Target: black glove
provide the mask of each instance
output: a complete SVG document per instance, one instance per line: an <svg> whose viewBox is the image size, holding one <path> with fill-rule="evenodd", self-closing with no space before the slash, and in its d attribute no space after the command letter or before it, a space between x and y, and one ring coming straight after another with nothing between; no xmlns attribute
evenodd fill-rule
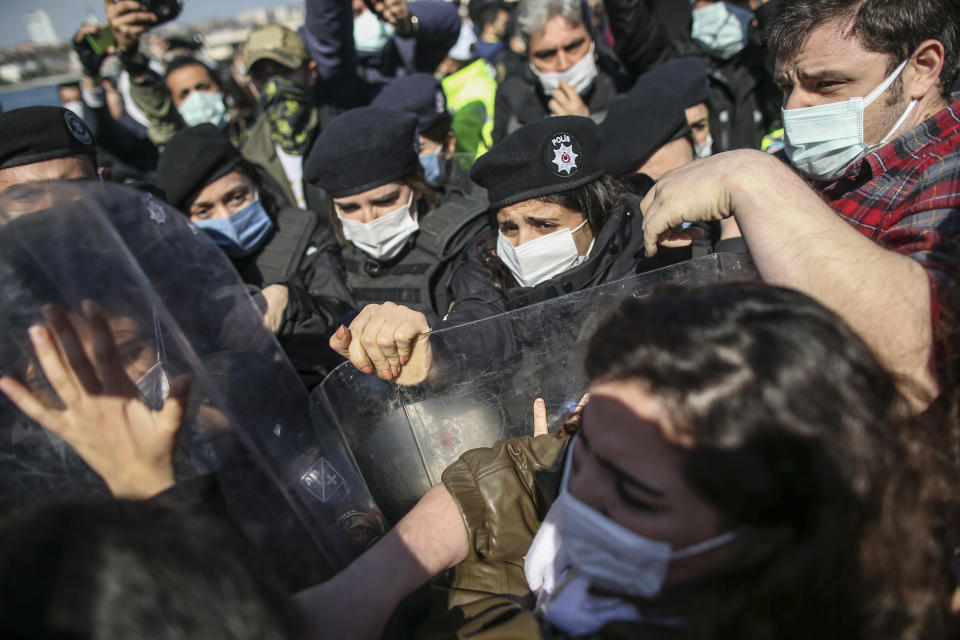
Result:
<svg viewBox="0 0 960 640"><path fill-rule="evenodd" d="M86 37L81 38L78 42L75 35L74 40L74 48L77 53L85 76L92 77L99 77L100 69L106 56L95 52L88 41Z"/></svg>

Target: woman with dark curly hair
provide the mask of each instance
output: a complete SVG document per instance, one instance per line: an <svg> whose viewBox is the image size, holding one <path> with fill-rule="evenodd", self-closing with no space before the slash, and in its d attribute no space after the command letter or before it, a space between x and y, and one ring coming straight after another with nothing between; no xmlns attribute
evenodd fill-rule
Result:
<svg viewBox="0 0 960 640"><path fill-rule="evenodd" d="M565 429L556 434L515 439L465 453L391 533L337 577L302 596L316 623L347 626L340 637L373 637L401 597L441 571L452 569L445 587L450 610L422 628L422 637L751 638L949 638L947 560L931 529L938 522L958 516L957 500L941 501L936 519L921 498L939 478L938 466L928 468L929 477L916 473L910 430L898 427L905 407L892 380L869 349L835 314L799 292L743 283L690 291L667 291L642 299L627 299L595 332L585 361L591 392L574 437ZM329 614L362 605L367 616L347 621Z"/></svg>

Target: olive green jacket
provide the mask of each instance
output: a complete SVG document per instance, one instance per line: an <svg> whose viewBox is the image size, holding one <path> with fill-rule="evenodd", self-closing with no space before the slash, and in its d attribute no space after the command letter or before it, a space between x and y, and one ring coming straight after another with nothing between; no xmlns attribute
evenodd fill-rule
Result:
<svg viewBox="0 0 960 640"><path fill-rule="evenodd" d="M558 494L569 435L552 434L538 437L522 437L500 442L489 448L470 450L443 472L442 481L458 505L468 532L470 547L467 559L451 571L446 612L429 620L419 628L416 637L420 640L448 638L479 640L522 640L566 638L564 634L541 622L533 612L535 600L523 574L525 556L541 523ZM646 640L677 640L677 631L631 622L610 622L591 637L606 640L642 638Z"/></svg>
<svg viewBox="0 0 960 640"><path fill-rule="evenodd" d="M492 595L530 598L531 593L523 572L524 558L542 521L558 493L564 454L569 437L565 435L547 435L538 437L522 437L500 442L489 448L470 450L444 471L442 478L444 484L457 503L466 525L470 542L468 558L452 571L448 604L451 608L468 604Z"/></svg>

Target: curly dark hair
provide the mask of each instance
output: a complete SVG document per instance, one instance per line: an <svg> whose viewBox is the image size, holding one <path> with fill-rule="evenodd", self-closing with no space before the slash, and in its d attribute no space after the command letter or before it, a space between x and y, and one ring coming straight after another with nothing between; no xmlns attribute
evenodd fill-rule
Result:
<svg viewBox="0 0 960 640"><path fill-rule="evenodd" d="M835 314L799 292L756 284L735 284L690 291L669 291L627 301L594 333L585 363L590 380L643 379L681 427L692 429L695 444L685 457L684 473L692 488L743 529L736 566L709 578L713 586L696 592L692 606L691 638L767 638L946 637L946 622L936 605L945 605L943 576L948 564L932 531L935 521L920 499L930 482L904 465L911 438L904 424L906 409L893 380L866 345ZM957 517L956 499L946 517Z"/></svg>

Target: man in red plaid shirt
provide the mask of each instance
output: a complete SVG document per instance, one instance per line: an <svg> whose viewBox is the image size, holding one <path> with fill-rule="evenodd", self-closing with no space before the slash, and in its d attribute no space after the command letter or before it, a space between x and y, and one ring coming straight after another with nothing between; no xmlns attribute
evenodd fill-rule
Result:
<svg viewBox="0 0 960 640"><path fill-rule="evenodd" d="M643 200L645 243L648 254L656 253L657 246L689 242L679 230L682 223L735 217L764 281L803 291L840 314L871 346L888 369L901 380L901 389L917 411L927 406L938 395L935 331L946 301L956 296L960 231L960 96L948 94L958 72L960 33L956 0L791 0L780 4L765 26L766 41L776 59L776 78L784 92L783 115L788 163L753 149L730 152L690 164L664 176Z"/></svg>

